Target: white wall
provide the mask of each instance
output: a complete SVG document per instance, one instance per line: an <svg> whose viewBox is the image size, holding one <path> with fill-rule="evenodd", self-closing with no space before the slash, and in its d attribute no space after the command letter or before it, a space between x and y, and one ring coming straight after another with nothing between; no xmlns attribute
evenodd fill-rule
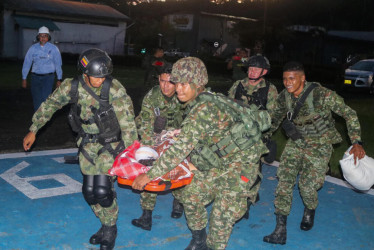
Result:
<svg viewBox="0 0 374 250"><path fill-rule="evenodd" d="M126 30L126 23L122 22L116 27L100 25L56 22L54 23L59 27L60 31L51 32L52 39L51 42L57 46L62 53L73 53L78 54L82 52L83 50L94 47L102 49L106 51L111 55L124 55L124 46ZM1 52L2 58L14 58L23 59L29 48L32 44L36 42L37 29L26 29L20 28L16 30L15 21L11 11L4 11L3 21L4 25L4 34L0 35L3 39L3 47Z"/></svg>
<svg viewBox="0 0 374 250"><path fill-rule="evenodd" d="M53 41L59 48L61 52L72 53L80 54L83 50L94 47L102 49L106 51L111 55L124 55L124 45L126 30L126 23L121 23L119 27L115 27L99 25L87 24L80 24L56 22L55 23L60 29L60 31L55 31L53 35Z"/></svg>

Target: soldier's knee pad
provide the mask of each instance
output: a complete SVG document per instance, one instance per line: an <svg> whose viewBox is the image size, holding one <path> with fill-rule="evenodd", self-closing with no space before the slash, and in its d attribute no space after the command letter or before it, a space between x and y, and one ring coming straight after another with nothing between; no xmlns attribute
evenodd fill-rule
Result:
<svg viewBox="0 0 374 250"><path fill-rule="evenodd" d="M83 175L83 182L82 191L84 198L89 205L94 205L98 203L95 198L94 191L94 176L92 175Z"/></svg>
<svg viewBox="0 0 374 250"><path fill-rule="evenodd" d="M102 175L95 175L94 182L94 188L93 192L97 202L98 203L103 207L109 207L112 205L114 198L114 193L112 189L113 187L112 180L110 176Z"/></svg>

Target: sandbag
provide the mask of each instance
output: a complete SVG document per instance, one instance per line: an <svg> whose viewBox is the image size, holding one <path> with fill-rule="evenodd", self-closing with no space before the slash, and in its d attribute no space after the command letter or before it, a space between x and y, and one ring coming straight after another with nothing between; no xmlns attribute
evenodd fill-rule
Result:
<svg viewBox="0 0 374 250"><path fill-rule="evenodd" d="M351 147L343 154L343 159L339 161L342 169L343 175L347 182L355 188L362 191L366 191L370 189L374 184L374 159L366 155L360 160L357 159L356 164L354 164L354 158L353 154L348 154L352 147Z"/></svg>

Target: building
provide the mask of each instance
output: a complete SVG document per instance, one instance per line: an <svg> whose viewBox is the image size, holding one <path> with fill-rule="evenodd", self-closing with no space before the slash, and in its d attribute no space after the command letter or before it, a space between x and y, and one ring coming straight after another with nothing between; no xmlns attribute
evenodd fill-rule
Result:
<svg viewBox="0 0 374 250"><path fill-rule="evenodd" d="M131 20L127 16L108 6L104 5L86 3L60 0L2 0L1 6L0 27L0 58L16 58L20 59L24 57L29 47L36 42L37 31L39 27L44 26L49 27L52 39L51 42L55 44L59 48L62 53L67 53L78 54L86 49L94 47L102 49L113 55L124 55L124 45L127 23Z"/></svg>
<svg viewBox="0 0 374 250"><path fill-rule="evenodd" d="M236 22L240 21L257 22L258 20L245 17L240 17L215 13L201 12L196 13L175 13L165 16L166 21L174 27L178 31L175 35L174 39L167 44L167 47L175 48L179 48L183 51L189 52L193 55L205 53L213 55L216 54L218 49L219 54L226 54L233 53L236 48L240 47L239 38L234 34L232 34L231 30Z"/></svg>

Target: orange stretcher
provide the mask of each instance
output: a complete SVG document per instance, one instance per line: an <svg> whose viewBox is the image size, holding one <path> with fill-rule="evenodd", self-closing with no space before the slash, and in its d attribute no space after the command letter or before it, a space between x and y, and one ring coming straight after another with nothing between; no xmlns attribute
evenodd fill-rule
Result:
<svg viewBox="0 0 374 250"><path fill-rule="evenodd" d="M186 185L190 184L193 178L193 174L192 172L190 177L178 180L170 180L166 181L164 180L152 181L145 186L144 190L156 192L165 191L178 188ZM118 184L124 185L131 186L134 180L127 179L119 177L117 179Z"/></svg>

